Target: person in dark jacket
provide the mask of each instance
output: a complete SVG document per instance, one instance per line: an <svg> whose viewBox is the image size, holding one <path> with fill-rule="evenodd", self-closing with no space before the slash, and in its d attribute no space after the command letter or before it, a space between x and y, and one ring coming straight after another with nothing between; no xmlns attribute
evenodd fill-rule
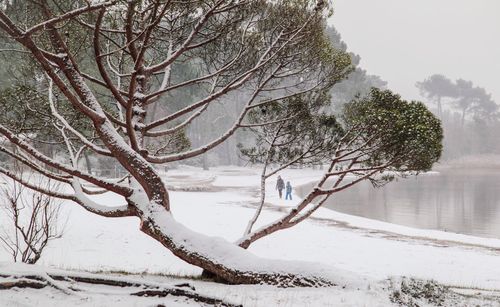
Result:
<svg viewBox="0 0 500 307"><path fill-rule="evenodd" d="M276 189L277 189L279 193L279 197L281 200L282 196L282 192L284 188L284 182L280 175L278 175L278 177L276 185Z"/></svg>
<svg viewBox="0 0 500 307"><path fill-rule="evenodd" d="M289 181L287 181L286 188L286 194L285 199L286 201L289 197L289 199L292 200L292 194L291 196L292 191L292 187Z"/></svg>

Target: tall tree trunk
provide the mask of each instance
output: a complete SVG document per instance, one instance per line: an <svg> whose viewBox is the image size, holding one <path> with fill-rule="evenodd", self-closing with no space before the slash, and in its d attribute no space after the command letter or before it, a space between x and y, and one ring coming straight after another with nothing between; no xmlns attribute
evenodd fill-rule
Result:
<svg viewBox="0 0 500 307"><path fill-rule="evenodd" d="M437 103L438 111L438 116L441 120L442 118L442 107L441 98L443 97L439 96L438 97Z"/></svg>
<svg viewBox="0 0 500 307"><path fill-rule="evenodd" d="M87 152L84 152L84 157L87 170L89 174L92 174L92 167L90 159Z"/></svg>
<svg viewBox="0 0 500 307"><path fill-rule="evenodd" d="M209 170L208 155L207 153L206 153L202 155L202 164L203 170Z"/></svg>
<svg viewBox="0 0 500 307"><path fill-rule="evenodd" d="M465 107L463 110L462 108L461 122L461 126L462 130L464 129L465 125L466 109Z"/></svg>

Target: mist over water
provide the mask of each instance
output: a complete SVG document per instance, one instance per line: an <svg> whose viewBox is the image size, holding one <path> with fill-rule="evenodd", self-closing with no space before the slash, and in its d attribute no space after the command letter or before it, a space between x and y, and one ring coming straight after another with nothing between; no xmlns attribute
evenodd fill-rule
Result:
<svg viewBox="0 0 500 307"><path fill-rule="evenodd" d="M325 207L341 212L402 225L419 228L440 230L484 237L500 238L500 170L478 169L464 169L460 170L445 170L438 173L423 174L392 182L381 188L375 188L367 181L332 196L325 205ZM297 192L302 196L311 188L312 184L298 188Z"/></svg>

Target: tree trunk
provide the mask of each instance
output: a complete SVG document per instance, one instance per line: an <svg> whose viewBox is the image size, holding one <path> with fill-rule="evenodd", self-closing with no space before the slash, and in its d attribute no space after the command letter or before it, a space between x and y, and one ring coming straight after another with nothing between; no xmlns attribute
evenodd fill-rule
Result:
<svg viewBox="0 0 500 307"><path fill-rule="evenodd" d="M87 152L84 152L84 157L87 170L89 174L92 174L92 166L90 160L90 159Z"/></svg>
<svg viewBox="0 0 500 307"><path fill-rule="evenodd" d="M442 111L441 96L438 96L437 104L438 110L438 116L441 120L442 118Z"/></svg>
<svg viewBox="0 0 500 307"><path fill-rule="evenodd" d="M252 218L249 222L245 231L243 235L245 236L251 233L253 227L255 223L259 217L262 211L264 205L266 194L265 186L266 182L266 175L265 177L267 166L267 160L266 162L261 173L260 186L260 200L258 206L258 207ZM248 247L243 247L245 248L249 247L247 246Z"/></svg>
<svg viewBox="0 0 500 307"><path fill-rule="evenodd" d="M136 213L141 221L140 230L160 243L181 259L214 274L218 279L233 284L258 284L263 283L284 286L327 286L334 285L333 279L325 277L323 268L312 266L307 269L303 269L309 264L293 262L293 265L286 265L287 261L263 259L232 243L221 238L207 236L193 231L175 221L171 214L168 192L161 177L149 163L142 163L142 158L138 153L126 150L117 151L116 144L108 143L110 150L119 153L118 159L124 167L129 169L134 168L132 185L136 185L135 192L127 199L136 209Z"/></svg>
<svg viewBox="0 0 500 307"><path fill-rule="evenodd" d="M191 264L211 272L224 281L235 284L255 284L264 283L285 286L325 286L334 285L333 278L325 278L324 268L314 266L304 269L309 264L293 262L293 265L286 265L286 261L262 259L234 244L220 238L211 237L192 231L174 220L170 212L170 205L169 194L162 179L153 166L140 154L128 146L99 107L90 90L77 74L77 72L67 73L69 78L73 77L78 80L78 90L91 101L89 103L98 109L93 119L96 132L111 153L130 174L134 178L130 181L135 191L126 198L134 208L135 215L141 219L141 231L158 241L181 259Z"/></svg>
<svg viewBox="0 0 500 307"><path fill-rule="evenodd" d="M232 243L220 238L210 237L190 230L174 220L168 211L156 211L155 219L147 215L141 217L141 231L159 242L181 259L191 264L202 268L206 271L205 276L214 274L218 280L233 284L258 284L263 283L281 286L331 286L336 284L330 278L326 278L320 268L306 263L294 262L288 266L286 261L279 260L263 259Z"/></svg>
<svg viewBox="0 0 500 307"><path fill-rule="evenodd" d="M202 164L203 170L209 170L208 155L207 153L206 153L202 155Z"/></svg>

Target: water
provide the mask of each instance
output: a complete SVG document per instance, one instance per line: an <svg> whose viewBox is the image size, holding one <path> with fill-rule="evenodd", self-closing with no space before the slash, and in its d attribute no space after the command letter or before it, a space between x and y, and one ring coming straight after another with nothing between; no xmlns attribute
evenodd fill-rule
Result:
<svg viewBox="0 0 500 307"><path fill-rule="evenodd" d="M340 212L418 228L434 229L485 237L500 238L500 170L490 171L484 170L449 170L438 173L422 174L416 177L411 177L392 182L381 188L373 188L369 182L363 182L344 191L333 195L324 206ZM296 191L302 196L313 186L311 184L300 188Z"/></svg>

